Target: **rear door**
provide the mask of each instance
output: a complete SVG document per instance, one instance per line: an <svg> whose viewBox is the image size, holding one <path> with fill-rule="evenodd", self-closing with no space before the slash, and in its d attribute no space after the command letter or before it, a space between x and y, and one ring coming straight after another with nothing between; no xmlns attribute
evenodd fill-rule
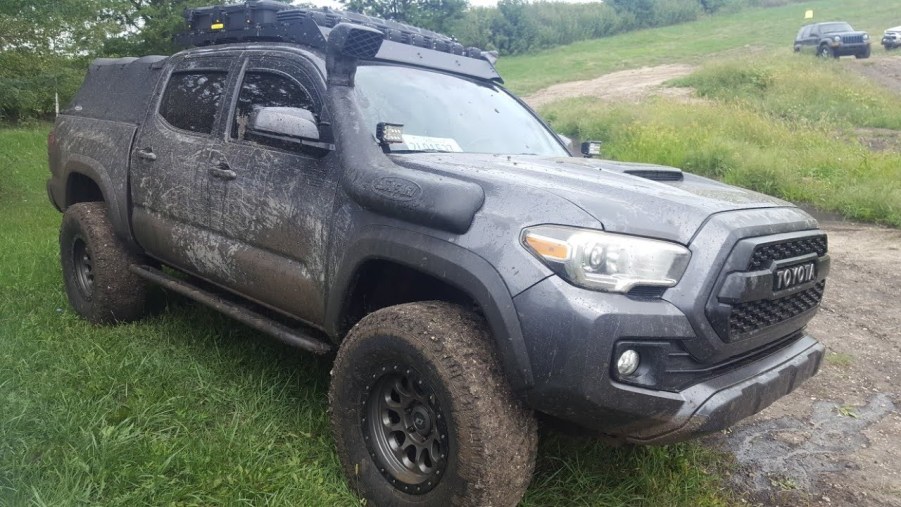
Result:
<svg viewBox="0 0 901 507"><path fill-rule="evenodd" d="M234 265L236 276L229 285L247 297L317 325L322 322L324 313L325 275L329 226L337 184L337 172L329 169L334 153L311 152L304 149L245 135L247 118L256 107L288 107L308 109L319 122L321 140L331 142L328 114L325 110L325 86L323 76L312 63L295 52L269 53L250 51L237 80L237 92L228 115L224 143L213 149L211 164L227 178L221 200L213 205L211 231L222 238L223 251Z"/></svg>
<svg viewBox="0 0 901 507"><path fill-rule="evenodd" d="M156 93L154 103L136 137L131 157L131 196L133 205L132 220L135 236L141 246L152 255L170 264L203 276L222 270L223 260L217 257L207 241L211 219L211 203L218 201L216 186L210 184L209 163L215 137L221 134L225 98L235 78L234 68L240 60L240 52L186 57L175 63L169 78Z"/></svg>
<svg viewBox="0 0 901 507"><path fill-rule="evenodd" d="M809 30L804 39L804 51L812 53L816 53L820 39L819 27L816 25L810 25Z"/></svg>

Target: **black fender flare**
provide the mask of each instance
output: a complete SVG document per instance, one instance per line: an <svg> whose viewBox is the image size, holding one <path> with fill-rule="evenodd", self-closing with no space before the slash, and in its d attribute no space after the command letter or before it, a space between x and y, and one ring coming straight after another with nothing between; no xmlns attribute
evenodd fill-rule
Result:
<svg viewBox="0 0 901 507"><path fill-rule="evenodd" d="M515 392L530 388L534 383L530 361L513 300L506 284L494 266L477 254L454 243L413 231L387 226L375 226L362 231L356 240L346 248L327 298L325 327L328 334L337 341L341 339L342 316L346 310L349 294L359 269L369 260L381 260L394 262L442 280L468 294L481 308L488 323L497 353L509 382Z"/></svg>
<svg viewBox="0 0 901 507"><path fill-rule="evenodd" d="M143 252L135 242L131 233L130 212L126 195L121 195L115 191L115 186L108 171L100 162L92 158L77 153L69 157L64 166L62 182L63 186L61 190L62 194L61 211L65 211L66 205L70 200L68 185L72 175L77 174L88 178L95 182L100 190L107 208L108 217L117 236L125 242L127 246L137 253Z"/></svg>

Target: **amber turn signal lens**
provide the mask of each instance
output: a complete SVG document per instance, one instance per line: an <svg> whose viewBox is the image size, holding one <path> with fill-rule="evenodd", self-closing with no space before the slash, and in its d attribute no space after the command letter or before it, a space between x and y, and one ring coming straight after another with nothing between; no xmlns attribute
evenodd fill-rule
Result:
<svg viewBox="0 0 901 507"><path fill-rule="evenodd" d="M525 243L531 248L540 256L546 259L554 261L567 261L570 257L570 247L568 243L558 240L534 234L527 234L525 237Z"/></svg>

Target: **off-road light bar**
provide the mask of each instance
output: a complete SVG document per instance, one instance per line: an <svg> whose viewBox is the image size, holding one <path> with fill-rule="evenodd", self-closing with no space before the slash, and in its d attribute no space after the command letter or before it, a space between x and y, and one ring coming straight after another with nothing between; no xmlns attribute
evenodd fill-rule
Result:
<svg viewBox="0 0 901 507"><path fill-rule="evenodd" d="M586 141L581 144L581 152L584 156L589 158L599 156L601 152L601 147L602 143L599 141Z"/></svg>
<svg viewBox="0 0 901 507"><path fill-rule="evenodd" d="M395 144L404 142L403 135L403 124L396 124L381 122L377 124L376 137L380 144Z"/></svg>

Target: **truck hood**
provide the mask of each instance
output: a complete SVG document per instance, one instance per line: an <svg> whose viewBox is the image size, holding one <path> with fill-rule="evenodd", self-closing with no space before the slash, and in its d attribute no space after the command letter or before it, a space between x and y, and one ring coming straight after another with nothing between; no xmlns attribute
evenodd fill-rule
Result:
<svg viewBox="0 0 901 507"><path fill-rule="evenodd" d="M552 157L446 153L392 154L392 161L404 167L427 171L473 182L482 186L488 199L502 199L515 196L516 188L526 186L544 191L569 201L603 224L604 230L669 240L687 245L701 225L713 214L732 210L780 207L795 207L790 203L765 195L686 173L671 167L569 157ZM547 216L543 223L557 223L554 216Z"/></svg>

